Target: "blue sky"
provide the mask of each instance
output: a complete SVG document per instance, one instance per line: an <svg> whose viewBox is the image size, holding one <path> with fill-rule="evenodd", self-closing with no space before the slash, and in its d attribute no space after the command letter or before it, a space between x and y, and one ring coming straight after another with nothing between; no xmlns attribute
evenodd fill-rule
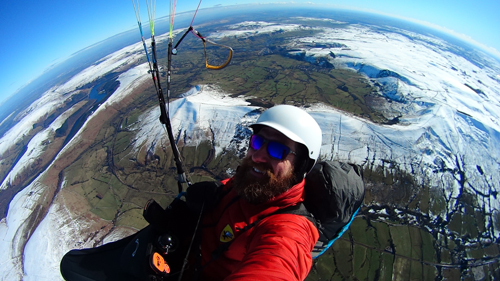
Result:
<svg viewBox="0 0 500 281"><path fill-rule="evenodd" d="M47 68L66 59L73 53L121 32L136 28L136 21L132 1L126 0L2 0L0 4L0 47L0 104L22 86L39 76ZM285 0L279 2L310 3L321 6L325 3L343 8L359 9L413 20L434 25L464 38L473 40L487 48L495 48L498 55L500 50L500 0L428 0L412 1L390 0L350 0L346 1L316 0ZM219 4L224 5L246 4L257 2L250 0L203 0L200 8L208 8ZM176 12L194 10L199 2L195 0L177 2ZM168 15L169 2L159 0L156 4L156 18ZM142 21L147 22L146 1L141 0Z"/></svg>

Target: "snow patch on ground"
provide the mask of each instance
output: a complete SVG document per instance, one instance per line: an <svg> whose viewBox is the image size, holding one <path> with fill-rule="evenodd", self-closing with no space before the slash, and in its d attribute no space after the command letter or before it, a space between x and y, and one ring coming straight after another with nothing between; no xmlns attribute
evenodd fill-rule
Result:
<svg viewBox="0 0 500 281"><path fill-rule="evenodd" d="M195 146L204 140L211 140L215 143L216 155L222 152L224 148L228 146L232 139L237 126L241 121L242 116L257 108L248 106L249 102L245 101L244 97L234 98L212 86L204 85L200 85L190 90L188 95L171 102L169 106L172 129L177 142L182 141L183 144ZM136 134L137 138L134 143L134 154L146 144L168 146L168 138L163 127L158 121L160 113L158 108L155 107L150 110L139 117L139 122L134 125L132 129L137 130Z"/></svg>
<svg viewBox="0 0 500 281"><path fill-rule="evenodd" d="M306 27L302 25L296 24L282 24L272 23L261 21L245 21L228 27L228 30L223 30L211 33L208 37L215 41L223 38L230 37L235 37L246 38L257 35L273 33L274 32L281 31L288 32L296 30L313 29L317 28Z"/></svg>

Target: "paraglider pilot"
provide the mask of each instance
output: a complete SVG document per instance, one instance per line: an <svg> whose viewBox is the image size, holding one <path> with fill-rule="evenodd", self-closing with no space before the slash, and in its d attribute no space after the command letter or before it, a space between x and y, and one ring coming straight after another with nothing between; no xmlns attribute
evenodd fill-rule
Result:
<svg viewBox="0 0 500 281"><path fill-rule="evenodd" d="M288 105L277 105L263 112L256 122L250 126L253 131L246 156L233 177L222 182L220 200L203 215L201 235L201 264L203 280L304 280L312 267L311 252L318 238L318 229L305 217L287 213L279 213L284 209L298 204L304 200L304 178L314 165L319 155L322 141L322 132L315 120L304 110ZM188 189L187 197L189 205L197 204L198 186L194 185Z"/></svg>
<svg viewBox="0 0 500 281"><path fill-rule="evenodd" d="M61 261L61 274L65 280L264 280L304 280L312 267L312 252L318 239L322 237L315 224L304 215L289 210L305 204L305 177L315 164L319 155L322 141L322 132L315 120L303 110L289 105L278 105L264 111L251 127L253 132L250 138L247 154L233 177L220 182L199 182L188 187L184 201L175 199L166 210L152 200L144 208L144 217L151 224L134 235L94 248L69 251Z"/></svg>

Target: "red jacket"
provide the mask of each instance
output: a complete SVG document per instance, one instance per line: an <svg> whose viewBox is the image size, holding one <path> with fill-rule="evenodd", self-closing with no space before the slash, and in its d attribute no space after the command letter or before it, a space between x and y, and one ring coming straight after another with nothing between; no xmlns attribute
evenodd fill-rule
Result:
<svg viewBox="0 0 500 281"><path fill-rule="evenodd" d="M216 208L204 216L203 224L201 252L202 256L202 267L208 263L203 272L203 280L304 280L312 267L311 252L319 236L317 229L308 219L300 215L286 214L274 214L277 210L292 206L304 200L304 180L272 200L260 205L253 205L242 199L230 203L238 195L232 189L221 201ZM228 249L218 259L212 259L212 253L222 244L233 240ZM224 189L227 190L231 189L231 181L226 179ZM256 225L245 231L240 230L246 226L257 221Z"/></svg>

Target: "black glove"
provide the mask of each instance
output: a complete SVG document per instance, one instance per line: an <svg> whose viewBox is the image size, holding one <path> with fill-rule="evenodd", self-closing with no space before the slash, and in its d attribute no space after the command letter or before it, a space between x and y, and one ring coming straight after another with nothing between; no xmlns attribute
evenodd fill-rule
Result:
<svg viewBox="0 0 500 281"><path fill-rule="evenodd" d="M218 181L206 181L204 182L199 182L192 185L187 189L186 195L186 199L187 207L194 213L199 214L204 203L204 211L208 211L212 209L219 202L223 195L222 189L224 185Z"/></svg>

